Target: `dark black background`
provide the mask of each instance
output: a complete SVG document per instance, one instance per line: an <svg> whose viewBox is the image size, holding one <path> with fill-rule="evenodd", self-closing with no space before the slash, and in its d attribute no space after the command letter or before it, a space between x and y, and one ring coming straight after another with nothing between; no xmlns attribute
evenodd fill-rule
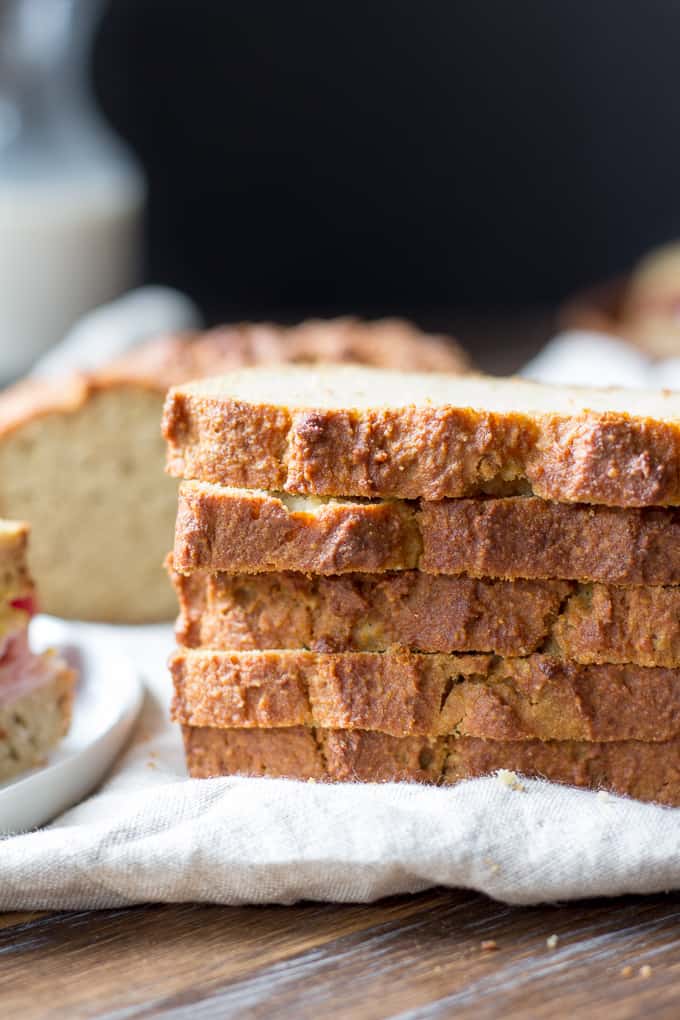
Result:
<svg viewBox="0 0 680 1020"><path fill-rule="evenodd" d="M213 319L294 310L412 311L420 308L552 303L587 282L618 272L649 246L680 233L680 5L670 0L598 0L591 2L528 0L366 0L362 3L315 0L112 0L97 37L94 66L97 93L106 113L142 159L150 179L148 278L189 289Z"/></svg>

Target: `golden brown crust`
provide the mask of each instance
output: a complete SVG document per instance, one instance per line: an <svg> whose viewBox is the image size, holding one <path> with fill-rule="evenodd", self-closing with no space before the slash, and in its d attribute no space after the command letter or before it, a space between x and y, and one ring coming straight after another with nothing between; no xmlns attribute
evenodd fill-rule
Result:
<svg viewBox="0 0 680 1020"><path fill-rule="evenodd" d="M288 509L280 499L269 494L231 490L187 481L180 486L173 558L177 571L226 569L245 572L281 569L337 574L352 570L385 570L416 565L420 549L420 536L413 513L407 505L399 502L381 502L370 504L329 502L316 513L307 513Z"/></svg>
<svg viewBox="0 0 680 1020"><path fill-rule="evenodd" d="M168 445L168 472L175 476L240 487L310 494L438 500L447 497L466 497L507 485L526 486L543 499L633 507L680 504L680 422L672 417L649 418L616 411L597 412L577 408L574 412L488 411L447 404L424 403L393 407L314 407L312 391L305 407L229 396L229 377L225 377L223 389L180 386L168 391L162 426ZM363 370L361 387L382 385Z"/></svg>
<svg viewBox="0 0 680 1020"><path fill-rule="evenodd" d="M311 730L299 727L281 731L196 728L185 726L183 730L188 771L195 778L237 774L319 780L372 782L403 781L451 784L504 769L573 786L609 791L667 805L680 805L680 739L654 744L632 741L607 744L572 742L510 742L463 738L392 737L363 731Z"/></svg>
<svg viewBox="0 0 680 1020"><path fill-rule="evenodd" d="M562 504L533 498L509 497L497 499L421 502L418 517L423 546L419 569L435 573L467 573L474 576L545 578L559 578L638 585L671 585L680 583L680 512L672 509L647 508L641 509Z"/></svg>
<svg viewBox="0 0 680 1020"><path fill-rule="evenodd" d="M397 501L373 503L331 501L321 507L290 509L279 496L188 481L180 485L174 561L176 570L245 573L279 570L293 570L321 574L418 568L428 573L483 577L595 581L639 585L680 585L680 510L656 508L626 509L549 502L533 497L515 497L429 501L413 504Z"/></svg>
<svg viewBox="0 0 680 1020"><path fill-rule="evenodd" d="M680 671L619 665L579 665L539 654L523 659L496 660L489 656L426 655L395 649L387 653L239 652L178 651L170 662L175 688L173 719L187 725L223 728L270 728L296 726L370 730L397 736L454 734L497 740L660 741L680 736Z"/></svg>
<svg viewBox="0 0 680 1020"><path fill-rule="evenodd" d="M396 644L431 652L473 651L521 656L537 650L551 631L552 624L572 587L568 582L495 581L428 575L415 570L382 575L354 574L326 578L313 575L280 572L254 575L194 574L187 576L171 573L181 607L176 633L178 644L186 647L235 650L307 648L319 651L382 651Z"/></svg>

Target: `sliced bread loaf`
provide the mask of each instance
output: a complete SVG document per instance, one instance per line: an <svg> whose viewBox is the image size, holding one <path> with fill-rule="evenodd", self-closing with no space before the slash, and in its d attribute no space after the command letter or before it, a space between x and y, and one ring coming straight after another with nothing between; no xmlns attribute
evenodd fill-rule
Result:
<svg viewBox="0 0 680 1020"><path fill-rule="evenodd" d="M522 741L488 741L472 738L393 737L385 734L365 731L319 730L302 727L278 730L193 728L185 725L183 733L189 775L196 778L237 774L348 782L378 782L401 781L450 784L506 770L574 786L602 790L668 805L680 806L680 739L656 743L633 741L605 743ZM510 776L511 781L521 787L521 782Z"/></svg>
<svg viewBox="0 0 680 1020"><path fill-rule="evenodd" d="M307 651L241 652L178 651L170 661L175 687L173 718L183 724L224 728L271 728L293 726L374 730L398 736L452 734L498 740L560 740L601 741L636 740L657 741L680 737L680 671L619 665L581 665L541 655L520 659L498 659L488 656L424 655L397 649L382 653L316 653Z"/></svg>
<svg viewBox="0 0 680 1020"><path fill-rule="evenodd" d="M680 504L680 394L552 387L512 379L391 372L359 367L251 369L170 389L165 405L164 432L169 446L168 471L176 476L241 487L322 495L419 498L465 497L482 492L531 491L544 499L589 502L623 507Z"/></svg>

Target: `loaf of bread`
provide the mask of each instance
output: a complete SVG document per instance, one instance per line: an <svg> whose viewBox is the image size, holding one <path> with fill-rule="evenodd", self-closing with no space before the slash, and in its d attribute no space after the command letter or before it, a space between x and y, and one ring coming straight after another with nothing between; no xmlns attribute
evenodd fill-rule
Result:
<svg viewBox="0 0 680 1020"><path fill-rule="evenodd" d="M370 730L403 737L410 734L471 736L494 740L576 740L581 741L666 740L680 736L680 674L675 670L624 665L580 665L541 654L519 659L500 659L489 656L424 655L397 648L385 653L317 653L303 650L271 652L212 652L205 650L179 650L169 663L174 680L173 718L183 724L221 728L272 728L296 726Z"/></svg>
<svg viewBox="0 0 680 1020"><path fill-rule="evenodd" d="M312 780L370 782L401 781L452 784L465 779L487 775L502 769L579 787L602 789L643 800L676 806L680 805L680 739L654 743L634 740L608 743L521 741L490 741L474 738L438 737L396 737L367 731L319 730L301 727L279 730L251 729L218 729L184 726L183 733L189 774L196 778L236 774ZM520 780L509 779L521 788Z"/></svg>
<svg viewBox="0 0 680 1020"><path fill-rule="evenodd" d="M171 543L176 507L176 484L163 474L165 451L159 428L164 393L170 384L262 361L349 359L381 364L462 371L467 363L459 347L441 338L424 336L408 325L392 321L362 324L347 319L286 329L263 325L226 328L198 337L165 338L142 346L96 374L59 380L33 380L17 385L0 396L0 514L26 519L32 524L31 565L40 583L43 609L58 616L117 622L145 622L172 618L175 600L161 565Z"/></svg>
<svg viewBox="0 0 680 1020"><path fill-rule="evenodd" d="M515 497L409 502L401 500L364 501L332 498L304 497L225 487L203 482L187 481L180 484L173 561L177 572L226 571L237 573L290 570L324 574L417 568L428 573L483 577L598 581L630 585L680 585L680 510L665 508L626 509L551 502L532 497Z"/></svg>
<svg viewBox="0 0 680 1020"><path fill-rule="evenodd" d="M353 366L243 371L170 389L165 405L163 431L168 442L168 470L175 476L234 486L305 494L439 499L484 493L531 492L545 499L633 507L680 504L680 394L552 387L510 379L393 372Z"/></svg>

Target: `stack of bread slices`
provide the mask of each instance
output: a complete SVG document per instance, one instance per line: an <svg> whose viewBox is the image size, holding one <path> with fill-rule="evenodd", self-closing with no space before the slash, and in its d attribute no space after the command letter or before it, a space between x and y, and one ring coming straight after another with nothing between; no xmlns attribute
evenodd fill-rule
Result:
<svg viewBox="0 0 680 1020"><path fill-rule="evenodd" d="M179 597L178 650L171 662L175 688L173 716L183 727L188 769L195 778L237 773L348 781L410 780L445 784L502 770L533 776L680 805L680 509L680 395L554 388L513 380L402 373L359 367L249 369L171 389L163 415L170 473L182 478L171 571Z"/></svg>

